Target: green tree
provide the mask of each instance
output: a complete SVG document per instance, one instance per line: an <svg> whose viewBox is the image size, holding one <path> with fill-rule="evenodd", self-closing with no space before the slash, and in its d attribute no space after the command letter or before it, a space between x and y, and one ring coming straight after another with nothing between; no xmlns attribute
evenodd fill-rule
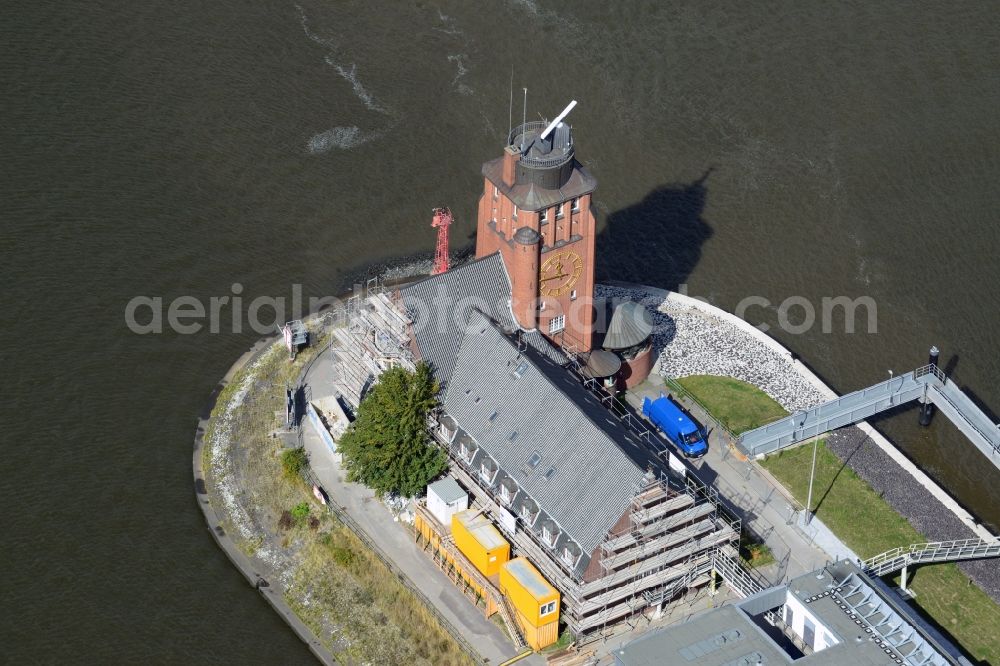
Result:
<svg viewBox="0 0 1000 666"><path fill-rule="evenodd" d="M381 493L397 493L409 498L423 491L427 484L447 468L447 459L445 453L431 443L426 424L426 415L437 403L438 384L426 363L419 363L414 373L397 367L383 373L359 406L356 419L338 442L338 451L342 454L351 481L359 481Z"/></svg>

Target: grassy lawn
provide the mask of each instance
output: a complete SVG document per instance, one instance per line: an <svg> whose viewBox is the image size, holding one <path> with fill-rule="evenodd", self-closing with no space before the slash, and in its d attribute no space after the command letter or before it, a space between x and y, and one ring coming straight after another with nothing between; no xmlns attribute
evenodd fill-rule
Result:
<svg viewBox="0 0 1000 666"><path fill-rule="evenodd" d="M674 380L686 391L696 398L709 412L713 416L733 433L738 434L771 422L787 415L787 411L778 403L758 388L746 382L728 377L708 375L694 375Z"/></svg>
<svg viewBox="0 0 1000 666"><path fill-rule="evenodd" d="M427 664L454 666L471 664L470 660L417 597L399 581L380 559L345 526L335 521L332 528L308 539L301 568L297 570L287 599L298 615L320 635L327 626L333 625L350 638L347 648L337 654L338 661L392 665Z"/></svg>
<svg viewBox="0 0 1000 666"><path fill-rule="evenodd" d="M818 517L860 557L867 558L895 547L928 541L850 469L844 466L821 439L818 451L812 503ZM1000 607L978 588L953 563L919 567L911 577L910 587L916 594L915 602L927 616L945 630L972 656L988 663L1000 663ZM806 501L813 446L806 444L768 457L762 463L792 494L804 506Z"/></svg>

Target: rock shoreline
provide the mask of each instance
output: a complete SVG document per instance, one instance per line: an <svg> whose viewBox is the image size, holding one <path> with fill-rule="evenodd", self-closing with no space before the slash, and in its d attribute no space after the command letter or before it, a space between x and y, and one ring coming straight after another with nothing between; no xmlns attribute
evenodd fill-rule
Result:
<svg viewBox="0 0 1000 666"><path fill-rule="evenodd" d="M259 560L256 564L244 554L223 527L227 518L238 530L250 533L249 527L233 517L237 515L244 517L241 510L233 512L239 506L232 489L210 488L209 483L209 470L205 469L205 447L212 444L205 440L211 415L216 408L220 394L243 369L252 367L281 343L279 337L273 336L260 340L231 366L216 388L198 423L194 440L193 461L193 470L196 500L203 514L213 539L235 567L285 621L321 663L332 666L337 663L332 653L322 645L313 631L301 621L283 598L283 585L278 579L283 569L278 561L269 563ZM213 494L222 505L217 507L212 501ZM241 387L236 391L250 391L248 387ZM210 461L219 459L209 456Z"/></svg>
<svg viewBox="0 0 1000 666"><path fill-rule="evenodd" d="M852 426L832 432L827 437L828 448L876 491L902 516L931 541L944 541L974 538L978 537L952 512L935 499L927 489L897 464L860 429ZM977 585L995 601L1000 604L1000 567L995 560L961 561L956 565Z"/></svg>

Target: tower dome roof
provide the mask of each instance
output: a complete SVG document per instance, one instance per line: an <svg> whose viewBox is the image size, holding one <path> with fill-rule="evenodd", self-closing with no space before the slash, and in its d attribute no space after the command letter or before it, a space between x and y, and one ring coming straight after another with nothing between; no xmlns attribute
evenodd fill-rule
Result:
<svg viewBox="0 0 1000 666"><path fill-rule="evenodd" d="M538 243L541 238L540 234L535 230L529 227L525 226L517 230L512 239L517 243L525 245L533 245Z"/></svg>
<svg viewBox="0 0 1000 666"><path fill-rule="evenodd" d="M651 317L647 309L639 303L632 301L626 301L617 305L614 310L602 346L606 349L628 349L641 343L651 335L653 326Z"/></svg>

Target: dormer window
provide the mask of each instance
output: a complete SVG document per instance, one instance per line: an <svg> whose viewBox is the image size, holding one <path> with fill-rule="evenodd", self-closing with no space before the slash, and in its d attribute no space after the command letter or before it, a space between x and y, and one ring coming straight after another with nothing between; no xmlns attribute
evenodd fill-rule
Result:
<svg viewBox="0 0 1000 666"><path fill-rule="evenodd" d="M561 557L564 563L569 566L573 566L576 559L575 555L569 547L564 547L562 552Z"/></svg>
<svg viewBox="0 0 1000 666"><path fill-rule="evenodd" d="M467 463L471 464L473 458L475 453L475 449L466 442L462 441L459 447L459 451L462 458L466 460Z"/></svg>
<svg viewBox="0 0 1000 666"><path fill-rule="evenodd" d="M493 472L489 463L485 460L481 463L480 470L480 476L482 480L488 483L492 480Z"/></svg>
<svg viewBox="0 0 1000 666"><path fill-rule="evenodd" d="M499 493L501 500L508 503L512 500L514 493L509 482L505 483L501 483Z"/></svg>
<svg viewBox="0 0 1000 666"><path fill-rule="evenodd" d="M542 525L542 538L545 543L550 546L554 545L555 539L555 534L548 524Z"/></svg>

